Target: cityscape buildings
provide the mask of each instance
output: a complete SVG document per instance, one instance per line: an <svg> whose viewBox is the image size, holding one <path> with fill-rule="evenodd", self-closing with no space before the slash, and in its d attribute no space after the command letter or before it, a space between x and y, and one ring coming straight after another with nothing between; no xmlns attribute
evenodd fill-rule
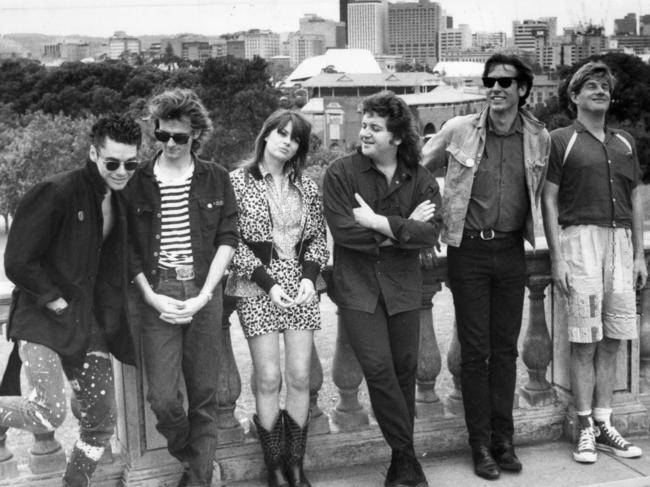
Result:
<svg viewBox="0 0 650 487"><path fill-rule="evenodd" d="M390 3L388 9L388 52L393 55L401 56L405 62L418 62L433 65L441 54L439 46L441 31L442 12L439 3L428 0L420 0L416 2Z"/></svg>

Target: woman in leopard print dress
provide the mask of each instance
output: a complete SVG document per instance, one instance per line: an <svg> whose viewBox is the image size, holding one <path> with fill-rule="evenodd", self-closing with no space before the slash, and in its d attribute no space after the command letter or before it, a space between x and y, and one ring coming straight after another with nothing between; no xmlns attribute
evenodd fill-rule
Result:
<svg viewBox="0 0 650 487"><path fill-rule="evenodd" d="M239 210L238 227L241 239L232 262L226 293L238 297L237 312L252 355L257 415L253 418L264 451L269 486L310 486L302 467L309 417L309 384L313 331L320 328L320 314L317 290L322 282L319 273L327 261L326 234L321 201L316 184L302 174L308 148L311 126L299 113L281 110L271 115L265 122L256 140L254 156L230 174ZM280 336L284 339L285 355L286 409L281 411L279 394L282 374L280 366Z"/></svg>

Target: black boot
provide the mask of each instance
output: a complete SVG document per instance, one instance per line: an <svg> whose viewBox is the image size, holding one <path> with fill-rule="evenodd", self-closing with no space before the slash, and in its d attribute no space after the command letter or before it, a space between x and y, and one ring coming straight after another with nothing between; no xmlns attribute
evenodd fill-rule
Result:
<svg viewBox="0 0 650 487"><path fill-rule="evenodd" d="M286 448L285 465L290 487L311 487L310 483L306 477L303 470L303 462L306 446L309 418L309 414L305 424L302 429L293 419L285 409L283 412L285 427Z"/></svg>
<svg viewBox="0 0 650 487"><path fill-rule="evenodd" d="M401 450L393 450L392 453L391 463L387 472L384 487L428 487L426 477L411 445Z"/></svg>
<svg viewBox="0 0 650 487"><path fill-rule="evenodd" d="M63 485L71 487L88 487L92 476L98 464L101 453L99 454L99 458L96 460L89 458L84 451L75 444L66 465L66 470L63 477Z"/></svg>
<svg viewBox="0 0 650 487"><path fill-rule="evenodd" d="M284 432L282 415L280 414L274 423L270 431L265 430L261 424L257 415L252 416L256 427L257 433L263 450L265 463L267 468L267 482L269 487L290 487L284 472L284 465L283 461L284 457Z"/></svg>

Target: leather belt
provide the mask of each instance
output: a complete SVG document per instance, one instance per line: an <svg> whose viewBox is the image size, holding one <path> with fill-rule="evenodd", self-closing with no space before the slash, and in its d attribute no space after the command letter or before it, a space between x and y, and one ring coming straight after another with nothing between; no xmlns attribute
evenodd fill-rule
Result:
<svg viewBox="0 0 650 487"><path fill-rule="evenodd" d="M171 269L165 268L158 268L159 277L164 280L175 280L182 281L191 280L195 278L194 268L190 265L182 265Z"/></svg>
<svg viewBox="0 0 650 487"><path fill-rule="evenodd" d="M503 232L497 231L493 229L484 229L482 230L464 230L463 234L463 238L467 238L474 239L479 238L483 240L489 240L505 238L519 234L521 232Z"/></svg>

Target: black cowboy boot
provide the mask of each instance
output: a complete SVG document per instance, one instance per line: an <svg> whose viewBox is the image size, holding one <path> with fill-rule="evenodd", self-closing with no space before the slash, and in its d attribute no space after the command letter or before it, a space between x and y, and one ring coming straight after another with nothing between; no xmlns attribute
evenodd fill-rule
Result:
<svg viewBox="0 0 650 487"><path fill-rule="evenodd" d="M306 446L308 425L309 423L309 414L304 427L302 428L294 421L286 410L283 411L285 426L286 449L285 462L285 466L288 480L291 487L312 487L305 475L303 469L303 462Z"/></svg>
<svg viewBox="0 0 650 487"><path fill-rule="evenodd" d="M261 424L257 415L252 416L257 432L263 450L265 463L267 468L267 482L269 487L290 487L285 475L283 459L284 455L283 447L284 437L283 419L281 413L277 418L270 431L265 430Z"/></svg>

